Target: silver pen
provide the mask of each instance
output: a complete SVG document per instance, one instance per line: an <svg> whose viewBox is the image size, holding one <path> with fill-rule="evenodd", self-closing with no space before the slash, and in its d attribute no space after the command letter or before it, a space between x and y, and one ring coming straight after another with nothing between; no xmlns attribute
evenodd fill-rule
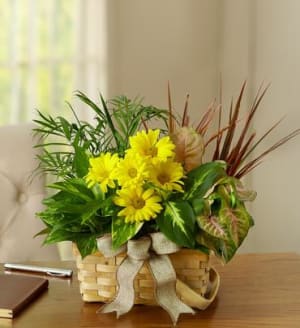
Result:
<svg viewBox="0 0 300 328"><path fill-rule="evenodd" d="M68 277L72 276L72 270L70 269L66 269L47 267L31 265L19 264L9 263L5 263L3 267L7 269L18 270L27 271L44 273L50 276L64 277Z"/></svg>

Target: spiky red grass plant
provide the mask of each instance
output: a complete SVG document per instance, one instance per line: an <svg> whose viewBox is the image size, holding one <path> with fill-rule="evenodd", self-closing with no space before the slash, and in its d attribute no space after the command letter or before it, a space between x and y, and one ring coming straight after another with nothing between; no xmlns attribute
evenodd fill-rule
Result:
<svg viewBox="0 0 300 328"><path fill-rule="evenodd" d="M269 87L269 85L264 88L260 87L248 112L244 119L241 118L241 107L246 85L244 81L238 97L235 103L231 102L227 123L222 127L222 118L223 112L221 104L217 106L214 101L202 116L194 128L196 132L204 138L206 138L206 134L211 124L216 117L216 113L218 113L218 128L204 143L204 149L215 140L215 146L213 152L212 160L224 160L227 164L227 171L228 175L233 176L239 179L246 175L261 163L264 157L293 138L300 134L300 128L294 130L276 142L270 147L266 149L250 160L250 156L257 147L280 123L282 119L278 121L273 125L256 141L256 132L249 132L250 128L253 124L254 117ZM187 95L183 113L181 123L177 123L173 111L171 99L171 94L169 84L168 87L169 128L170 135L174 134L176 130L182 127L187 127L190 125L188 113L188 107L189 95Z"/></svg>

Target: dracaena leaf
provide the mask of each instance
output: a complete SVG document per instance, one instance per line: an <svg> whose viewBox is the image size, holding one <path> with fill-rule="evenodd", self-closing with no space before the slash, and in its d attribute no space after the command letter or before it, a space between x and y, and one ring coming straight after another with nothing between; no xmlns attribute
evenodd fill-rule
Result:
<svg viewBox="0 0 300 328"><path fill-rule="evenodd" d="M203 215L209 215L210 211L210 204L209 200L202 198L195 198L194 200L193 198L192 205L193 209L196 216Z"/></svg>
<svg viewBox="0 0 300 328"><path fill-rule="evenodd" d="M182 201L173 202L169 201L166 204L164 213L158 217L157 222L161 231L171 240L177 244L181 246L192 248L194 247L195 239L195 218L194 213L191 207L188 202Z"/></svg>
<svg viewBox="0 0 300 328"><path fill-rule="evenodd" d="M134 237L142 227L144 222L126 223L123 217L113 216L112 221L112 245L114 249L118 248L130 239Z"/></svg>
<svg viewBox="0 0 300 328"><path fill-rule="evenodd" d="M84 238L75 238L74 240L82 257L83 258L95 252L97 249L96 239L95 236L90 237L88 236Z"/></svg>
<svg viewBox="0 0 300 328"><path fill-rule="evenodd" d="M185 184L186 192L184 198L187 199L191 199L196 197L198 198L202 198L207 195L209 191L213 188L216 183L226 176L225 167L226 169L226 163L221 161L214 161L216 162L211 162L203 164L194 169L187 174L187 180Z"/></svg>

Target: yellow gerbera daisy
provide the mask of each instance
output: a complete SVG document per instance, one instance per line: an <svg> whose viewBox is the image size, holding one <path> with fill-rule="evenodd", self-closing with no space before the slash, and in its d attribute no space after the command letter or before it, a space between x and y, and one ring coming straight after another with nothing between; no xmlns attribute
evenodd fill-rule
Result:
<svg viewBox="0 0 300 328"><path fill-rule="evenodd" d="M125 155L124 159L120 160L116 170L116 174L118 181L121 186L136 185L141 184L148 178L149 174L148 164L144 158L138 155L131 153Z"/></svg>
<svg viewBox="0 0 300 328"><path fill-rule="evenodd" d="M89 162L90 166L89 171L85 179L86 179L89 187L93 186L94 184L99 183L102 191L105 193L107 192L107 187L114 188L115 184L114 180L116 179L115 170L117 165L119 161L118 155L107 152L108 153L103 153L98 157L94 158L90 158Z"/></svg>
<svg viewBox="0 0 300 328"><path fill-rule="evenodd" d="M172 142L169 136L162 137L161 139L157 139L159 138L160 129L155 130L141 131L136 133L136 135L129 138L129 141L131 148L129 151L140 155L141 156L152 159L158 158L161 160L165 160L170 157L173 158L175 154L174 152L175 146Z"/></svg>
<svg viewBox="0 0 300 328"><path fill-rule="evenodd" d="M155 192L153 189L149 189L145 190L140 186L136 187L124 188L118 191L118 195L114 199L114 203L119 206L124 207L118 214L118 216L124 216L125 222L130 223L145 221L151 220L156 217L158 213L163 209L160 203L161 199Z"/></svg>
<svg viewBox="0 0 300 328"><path fill-rule="evenodd" d="M182 186L184 182L180 180L184 177L184 171L182 166L180 163L168 160L163 162L157 161L154 162L152 168L150 172L150 181L154 183L157 186L164 190L169 191L175 190L178 191L183 192Z"/></svg>

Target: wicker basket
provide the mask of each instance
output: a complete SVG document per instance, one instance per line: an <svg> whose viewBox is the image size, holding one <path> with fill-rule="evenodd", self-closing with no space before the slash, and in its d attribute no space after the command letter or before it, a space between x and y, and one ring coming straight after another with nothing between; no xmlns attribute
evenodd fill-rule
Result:
<svg viewBox="0 0 300 328"><path fill-rule="evenodd" d="M89 302L108 302L114 299L117 290L116 273L117 268L127 254L121 254L115 257L109 258L105 258L99 251L82 259L75 244L73 250L76 258L76 262L78 270L78 278L80 285L80 292L84 301ZM176 253L169 255L177 275L177 277L197 293L203 296L207 290L209 282L209 273L210 269L209 260L209 256L198 251L184 249ZM154 295L154 282L146 261L137 275L134 280L135 296L135 304L157 305Z"/></svg>

